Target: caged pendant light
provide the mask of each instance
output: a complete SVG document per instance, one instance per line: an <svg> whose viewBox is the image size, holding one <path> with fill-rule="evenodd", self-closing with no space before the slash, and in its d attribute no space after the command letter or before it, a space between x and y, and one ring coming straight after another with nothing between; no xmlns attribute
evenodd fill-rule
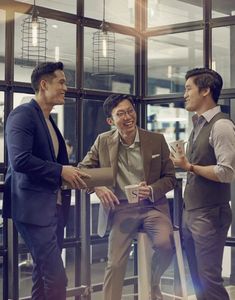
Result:
<svg viewBox="0 0 235 300"><path fill-rule="evenodd" d="M99 30L93 33L93 71L92 75L102 75L113 76L115 72L115 33L113 32L108 31L108 27L105 21L105 0L103 0L103 20Z"/></svg>
<svg viewBox="0 0 235 300"><path fill-rule="evenodd" d="M39 12L35 4L35 0L34 1L33 7L30 15L23 20L22 25L22 31L21 29L22 35L22 66L33 66L41 62L46 62L47 40L47 21L45 18L39 17Z"/></svg>

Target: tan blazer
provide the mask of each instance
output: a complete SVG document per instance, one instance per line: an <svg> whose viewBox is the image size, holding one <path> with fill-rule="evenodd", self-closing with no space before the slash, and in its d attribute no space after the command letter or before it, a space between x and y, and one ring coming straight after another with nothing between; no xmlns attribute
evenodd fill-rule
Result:
<svg viewBox="0 0 235 300"><path fill-rule="evenodd" d="M141 153L142 155L144 170L144 179L147 183L147 184L152 186L155 207L169 216L169 209L168 202L165 196L167 192L173 189L176 183L174 167L172 162L169 158L169 151L168 146L163 135L158 133L151 132L138 128L139 132ZM79 165L81 167L89 168L100 167L112 167L114 175L114 186L115 188L117 174L118 162L119 135L118 130L114 129L99 135L90 150ZM98 233L101 237L105 234L109 220L109 209L105 209L101 203L99 210Z"/></svg>

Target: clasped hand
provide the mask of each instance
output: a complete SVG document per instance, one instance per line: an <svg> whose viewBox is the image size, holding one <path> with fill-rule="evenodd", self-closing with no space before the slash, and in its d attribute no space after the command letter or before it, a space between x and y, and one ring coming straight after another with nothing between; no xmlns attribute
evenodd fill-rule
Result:
<svg viewBox="0 0 235 300"><path fill-rule="evenodd" d="M63 166L61 175L64 181L65 181L74 189L83 189L88 187L83 179L86 178L88 178L92 177L77 167L71 166L67 165L69 166Z"/></svg>

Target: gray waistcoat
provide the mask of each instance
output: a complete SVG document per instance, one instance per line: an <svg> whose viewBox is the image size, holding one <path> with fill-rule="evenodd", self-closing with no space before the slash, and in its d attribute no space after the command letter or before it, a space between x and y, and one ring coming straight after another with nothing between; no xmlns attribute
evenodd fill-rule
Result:
<svg viewBox="0 0 235 300"><path fill-rule="evenodd" d="M206 207L210 207L223 204L228 203L230 199L230 184L226 183L222 183L213 181L197 175L193 173L188 172L187 179L184 196L185 208L186 210L190 210L198 208ZM186 155L191 163L197 165L205 166L210 165L216 165L216 159L215 155L214 150L209 143L209 136L213 125L217 120L222 119L228 119L227 114L219 113L214 116L210 122L205 124L201 130L194 143L193 142L193 131L190 136L188 147Z"/></svg>

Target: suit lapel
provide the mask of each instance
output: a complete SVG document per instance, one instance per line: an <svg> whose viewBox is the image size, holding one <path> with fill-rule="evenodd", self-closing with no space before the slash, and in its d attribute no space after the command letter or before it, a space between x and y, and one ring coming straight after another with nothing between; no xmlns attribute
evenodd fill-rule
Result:
<svg viewBox="0 0 235 300"><path fill-rule="evenodd" d="M141 153L143 161L144 175L145 180L147 181L149 173L151 163L152 155L152 142L149 137L147 132L139 128L140 145L141 149Z"/></svg>
<svg viewBox="0 0 235 300"><path fill-rule="evenodd" d="M113 168L114 178L115 182L113 183L116 184L117 171L118 165L118 155L119 139L118 130L116 130L109 138L107 142L108 144L109 153L111 166Z"/></svg>

